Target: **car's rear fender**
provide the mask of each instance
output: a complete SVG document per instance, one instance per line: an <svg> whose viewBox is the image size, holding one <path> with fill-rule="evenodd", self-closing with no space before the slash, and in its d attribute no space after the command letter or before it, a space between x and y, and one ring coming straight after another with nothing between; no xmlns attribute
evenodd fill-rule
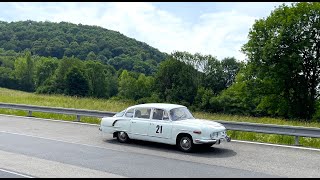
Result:
<svg viewBox="0 0 320 180"><path fill-rule="evenodd" d="M104 117L106 118L102 118L100 125L102 132L105 128L108 132L112 131L114 132L119 131L123 131L127 132L129 130L130 124L130 119L126 119L117 117Z"/></svg>

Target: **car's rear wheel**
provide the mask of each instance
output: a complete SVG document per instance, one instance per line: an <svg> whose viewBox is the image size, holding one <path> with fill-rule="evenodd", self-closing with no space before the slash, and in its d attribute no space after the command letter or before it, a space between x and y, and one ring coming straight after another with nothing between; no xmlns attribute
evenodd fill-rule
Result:
<svg viewBox="0 0 320 180"><path fill-rule="evenodd" d="M121 131L117 133L117 140L121 143L125 143L129 141L129 138L126 132Z"/></svg>
<svg viewBox="0 0 320 180"><path fill-rule="evenodd" d="M187 135L183 135L185 136L181 136L177 143L177 145L181 151L186 152L191 152L193 150L194 146L193 142L191 137Z"/></svg>

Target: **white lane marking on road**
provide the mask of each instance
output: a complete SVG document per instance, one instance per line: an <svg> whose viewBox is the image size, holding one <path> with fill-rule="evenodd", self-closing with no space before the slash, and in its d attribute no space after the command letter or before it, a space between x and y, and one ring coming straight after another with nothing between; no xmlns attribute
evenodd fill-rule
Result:
<svg viewBox="0 0 320 180"><path fill-rule="evenodd" d="M254 144L263 145L270 146L283 147L297 149L309 150L316 151L320 151L320 149L312 148L304 147L294 146L286 145L272 144L268 143L254 142L249 141L235 140L231 140L231 141L243 143Z"/></svg>
<svg viewBox="0 0 320 180"><path fill-rule="evenodd" d="M29 178L35 178L27 175L22 174L7 170L3 169L0 168L0 172L1 171L12 174L24 177Z"/></svg>
<svg viewBox="0 0 320 180"><path fill-rule="evenodd" d="M320 151L320 149L303 147L295 146L284 145L265 143L248 141L236 140L231 140L235 142L245 143L262 145L273 146L289 148L298 149L309 150L316 151ZM19 116L11 115L1 114L1 116L6 116L11 117L22 118L40 120L51 121L65 123L69 123L87 125L94 126L98 126L100 125L87 123L80 122L76 122L60 120L47 119L31 117ZM23 135L27 136L40 138L50 140L61 141L59 142L73 143L75 144L88 146L101 148L113 150L118 151L122 151L120 150L119 150L108 148L83 144L72 142L65 141L52 139L36 136L24 134L20 134L16 133L18 136L19 135ZM10 132L0 131L1 132L9 133ZM10 134L16 134L14 133L12 133ZM125 152L127 151L123 151L121 152Z"/></svg>

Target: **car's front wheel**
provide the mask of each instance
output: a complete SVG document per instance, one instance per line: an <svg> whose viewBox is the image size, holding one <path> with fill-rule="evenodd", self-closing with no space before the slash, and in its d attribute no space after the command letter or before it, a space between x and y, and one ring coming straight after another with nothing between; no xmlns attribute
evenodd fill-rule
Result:
<svg viewBox="0 0 320 180"><path fill-rule="evenodd" d="M191 152L193 150L194 146L193 142L191 137L187 135L180 137L177 143L177 145L181 151L186 152Z"/></svg>
<svg viewBox="0 0 320 180"><path fill-rule="evenodd" d="M126 132L121 131L117 133L117 140L121 143L125 143L129 141L129 138Z"/></svg>

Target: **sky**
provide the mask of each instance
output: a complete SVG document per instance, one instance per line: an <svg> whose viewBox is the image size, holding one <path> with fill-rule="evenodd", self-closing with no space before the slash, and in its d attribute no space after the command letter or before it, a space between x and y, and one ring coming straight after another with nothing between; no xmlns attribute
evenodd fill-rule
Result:
<svg viewBox="0 0 320 180"><path fill-rule="evenodd" d="M86 25L94 25L119 32L129 37L146 43L162 52L171 53L175 51L186 51L193 54L198 53L215 56L220 60L227 57L234 57L238 60L242 61L247 58L240 50L242 45L248 41L248 34L250 29L256 20L269 16L271 12L284 2L0 2L0 20L8 22L26 20L60 22L62 21ZM290 5L291 1L284 4Z"/></svg>

